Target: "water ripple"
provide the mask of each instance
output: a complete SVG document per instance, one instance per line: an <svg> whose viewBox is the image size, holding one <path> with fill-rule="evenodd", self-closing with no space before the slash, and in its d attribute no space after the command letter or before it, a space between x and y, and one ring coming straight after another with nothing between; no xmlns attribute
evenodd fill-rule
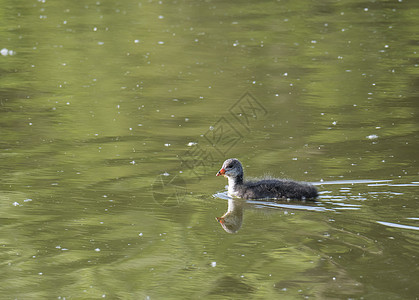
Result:
<svg viewBox="0 0 419 300"><path fill-rule="evenodd" d="M392 223L390 222L376 221L378 223L382 225L383 225L396 228L404 229L419 230L419 227L415 226L411 226L407 225Z"/></svg>

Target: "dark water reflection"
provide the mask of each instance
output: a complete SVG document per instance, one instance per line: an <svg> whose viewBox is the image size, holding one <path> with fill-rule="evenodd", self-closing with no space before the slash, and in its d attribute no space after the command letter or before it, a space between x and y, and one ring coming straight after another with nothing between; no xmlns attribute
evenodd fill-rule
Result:
<svg viewBox="0 0 419 300"><path fill-rule="evenodd" d="M418 115L418 4L414 1L380 1L363 3L352 1L237 2L203 1L124 1L108 3L97 1L19 1L0 0L2 16L0 23L0 263L1 296L6 299L95 299L104 297L114 299L222 298L413 299L419 297L417 256L419 252L418 177L419 120ZM224 183L213 176L226 157L239 157L248 175L269 175L317 183L321 195L317 202L305 204L251 201L234 203L222 195ZM227 234L215 219L229 211L235 234Z"/></svg>

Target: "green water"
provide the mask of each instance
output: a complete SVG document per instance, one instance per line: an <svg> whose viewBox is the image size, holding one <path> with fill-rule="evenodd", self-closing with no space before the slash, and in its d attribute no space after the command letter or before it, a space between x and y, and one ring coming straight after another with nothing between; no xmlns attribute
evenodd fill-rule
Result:
<svg viewBox="0 0 419 300"><path fill-rule="evenodd" d="M0 294L2 299L356 299L419 299L419 175L418 151L419 145L419 2L411 0L387 1L234 1L44 1L0 0ZM228 157L240 158L248 176L270 175L312 182L319 188L320 196L316 203L241 201L234 204L239 225L231 235L215 219L227 212L226 179L214 176Z"/></svg>

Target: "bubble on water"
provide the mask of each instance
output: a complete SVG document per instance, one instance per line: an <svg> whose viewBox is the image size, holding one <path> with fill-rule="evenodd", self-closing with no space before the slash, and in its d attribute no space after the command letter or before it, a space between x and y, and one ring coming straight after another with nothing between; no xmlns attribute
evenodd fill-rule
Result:
<svg viewBox="0 0 419 300"><path fill-rule="evenodd" d="M94 248L94 251L99 252L102 250L100 248L96 248L95 250Z"/></svg>
<svg viewBox="0 0 419 300"><path fill-rule="evenodd" d="M371 134L371 135L366 136L366 138L371 140L379 138L377 137L379 136L375 134Z"/></svg>
<svg viewBox="0 0 419 300"><path fill-rule="evenodd" d="M17 202L13 202L12 205L14 206L18 206L21 205Z"/></svg>
<svg viewBox="0 0 419 300"><path fill-rule="evenodd" d="M14 55L14 51L13 50L9 50L6 48L4 48L0 50L0 54L4 56L10 55Z"/></svg>
<svg viewBox="0 0 419 300"><path fill-rule="evenodd" d="M214 261L215 262L211 262L211 266L214 267L216 267L217 263Z"/></svg>

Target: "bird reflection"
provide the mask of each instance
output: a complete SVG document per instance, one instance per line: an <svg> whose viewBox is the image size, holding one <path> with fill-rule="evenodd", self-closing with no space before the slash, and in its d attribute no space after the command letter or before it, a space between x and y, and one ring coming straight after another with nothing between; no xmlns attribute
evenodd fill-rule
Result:
<svg viewBox="0 0 419 300"><path fill-rule="evenodd" d="M241 199L228 199L228 210L224 215L220 217L216 217L216 219L221 225L224 230L228 233L237 233L242 226L243 218L243 211L245 200Z"/></svg>
<svg viewBox="0 0 419 300"><path fill-rule="evenodd" d="M336 211L336 209L332 207L331 208L327 208L316 202L304 202L298 201L297 205L291 201L271 201L251 200L247 200L239 198L228 198L228 207L227 211L224 215L220 217L216 217L216 219L221 225L224 230L228 233L237 233L240 229L242 225L243 221L243 217L245 205L258 208L263 208L292 210L296 210L315 211L319 212L332 211ZM226 199L225 195L221 193L216 196ZM340 210L343 208L339 208Z"/></svg>

